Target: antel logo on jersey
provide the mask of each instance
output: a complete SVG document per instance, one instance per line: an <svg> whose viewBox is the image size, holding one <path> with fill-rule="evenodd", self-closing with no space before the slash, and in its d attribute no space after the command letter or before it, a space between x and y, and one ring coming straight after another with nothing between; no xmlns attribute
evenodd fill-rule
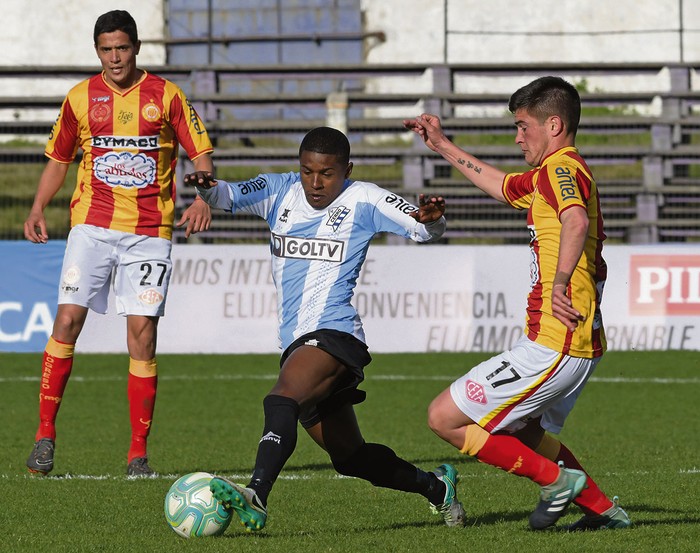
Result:
<svg viewBox="0 0 700 553"><path fill-rule="evenodd" d="M318 239L307 239L283 235L279 235L272 233L272 244L273 254L277 257L338 262L343 261L344 246L343 242L334 240Z"/></svg>
<svg viewBox="0 0 700 553"><path fill-rule="evenodd" d="M630 314L635 315L700 315L700 255L633 255L630 259Z"/></svg>

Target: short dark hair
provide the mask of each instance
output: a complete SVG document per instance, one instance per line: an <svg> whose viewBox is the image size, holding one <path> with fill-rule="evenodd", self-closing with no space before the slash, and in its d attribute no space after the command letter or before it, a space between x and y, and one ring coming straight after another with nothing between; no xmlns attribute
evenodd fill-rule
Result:
<svg viewBox="0 0 700 553"><path fill-rule="evenodd" d="M338 130L330 127L317 127L308 132L303 139L300 145L299 152L299 156L305 151L313 152L336 156L341 163L345 164L349 163L350 155L350 145L348 139L345 134Z"/></svg>
<svg viewBox="0 0 700 553"><path fill-rule="evenodd" d="M122 10L112 10L100 16L96 21L93 34L94 44L97 46L99 34L110 33L116 31L121 31L127 34L132 44L136 45L138 42L138 35L137 26L135 21L129 12Z"/></svg>
<svg viewBox="0 0 700 553"><path fill-rule="evenodd" d="M581 112L581 102L579 94L575 87L560 77L546 76L535 80L514 92L509 101L509 110L513 113L519 109L524 109L542 122L548 117L555 115L561 117L568 131L575 136L579 125Z"/></svg>

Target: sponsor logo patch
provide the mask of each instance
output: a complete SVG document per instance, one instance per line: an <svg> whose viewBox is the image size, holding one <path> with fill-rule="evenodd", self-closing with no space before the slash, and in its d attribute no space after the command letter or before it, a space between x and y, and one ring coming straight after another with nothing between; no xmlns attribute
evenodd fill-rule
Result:
<svg viewBox="0 0 700 553"><path fill-rule="evenodd" d="M92 136L91 143L93 147L98 148L116 150L126 149L135 150L157 150L160 148L159 143L159 138L156 134L151 136Z"/></svg>
<svg viewBox="0 0 700 553"><path fill-rule="evenodd" d="M121 110L117 118L122 125L126 125L127 124L131 121L133 120L134 114L131 112Z"/></svg>
<svg viewBox="0 0 700 553"><path fill-rule="evenodd" d="M411 204L401 197L393 193L390 193L385 196L385 202L391 205L398 210L404 213L409 214L413 212L418 210L418 208Z"/></svg>
<svg viewBox="0 0 700 553"><path fill-rule="evenodd" d="M263 442L264 441L272 441L278 444L281 444L281 437L271 431L270 431L261 438L259 443Z"/></svg>
<svg viewBox="0 0 700 553"><path fill-rule="evenodd" d="M305 345L316 347L319 345L319 341L315 339L312 339L305 341L304 344Z"/></svg>
<svg viewBox="0 0 700 553"><path fill-rule="evenodd" d="M483 387L478 383L471 380L466 380L465 388L467 399L473 402L481 404L487 404L486 394Z"/></svg>
<svg viewBox="0 0 700 553"><path fill-rule="evenodd" d="M700 255L634 255L630 257L629 295L630 314L635 315L700 315Z"/></svg>
<svg viewBox="0 0 700 553"><path fill-rule="evenodd" d="M156 170L156 164L155 160L143 154L133 154L128 152L115 153L111 152L94 159L93 169L95 177L111 187L133 188L142 189L154 182Z"/></svg>
<svg viewBox="0 0 700 553"><path fill-rule="evenodd" d="M342 241L323 239L307 239L283 235L279 235L272 233L272 246L273 254L277 257L335 262L342 262L344 255L344 244Z"/></svg>

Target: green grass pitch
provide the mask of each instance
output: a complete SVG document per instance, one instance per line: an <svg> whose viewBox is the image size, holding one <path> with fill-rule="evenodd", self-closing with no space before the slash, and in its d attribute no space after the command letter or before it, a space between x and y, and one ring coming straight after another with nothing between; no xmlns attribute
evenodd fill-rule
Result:
<svg viewBox="0 0 700 553"><path fill-rule="evenodd" d="M262 427L262 399L277 375L277 355L159 355L159 394L150 441L150 464L162 475L157 479L128 480L124 474L129 437L126 390L127 356L78 354L59 417L55 470L49 478L30 476L24 467L38 421L37 397L41 355L0 353L0 552L290 552L550 552L687 552L700 550L700 448L697 399L700 394L700 352L611 352L604 358L573 411L561 436L608 495L618 495L636 525L629 530L570 534L558 531L537 533L527 530L527 516L538 500L536 485L465 457L433 435L426 426L426 408L433 397L485 355L445 354L376 354L366 373L367 401L356 408L366 440L389 444L399 455L427 470L448 461L460 470L459 494L468 512L467 528L447 528L431 513L423 497L373 487L365 481L337 477L324 453L300 430L298 445L270 496L268 527L260 534L246 534L235 520L223 537L183 540L167 527L163 514L163 499L171 483L182 474L200 470L219 474L247 483ZM576 520L579 510L572 507L559 526Z"/></svg>

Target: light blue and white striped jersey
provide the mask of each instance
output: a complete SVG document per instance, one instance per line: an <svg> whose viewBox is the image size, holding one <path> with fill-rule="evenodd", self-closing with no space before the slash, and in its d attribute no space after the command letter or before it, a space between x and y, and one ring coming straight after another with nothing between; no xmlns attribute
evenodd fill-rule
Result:
<svg viewBox="0 0 700 553"><path fill-rule="evenodd" d="M420 242L427 242L440 237L446 228L444 218L428 225L420 224L408 215L418 208L395 194L368 182L346 180L339 196L325 209L314 209L306 200L299 173L291 172L284 174L261 174L249 181L230 183L219 180L217 186L207 190L198 188L199 195L212 206L232 212L241 211L257 215L266 220L271 230L272 272L277 294L280 342L283 350L302 335L320 329L332 329L348 333L365 342L361 320L350 301L372 237L379 232L388 232Z"/></svg>

